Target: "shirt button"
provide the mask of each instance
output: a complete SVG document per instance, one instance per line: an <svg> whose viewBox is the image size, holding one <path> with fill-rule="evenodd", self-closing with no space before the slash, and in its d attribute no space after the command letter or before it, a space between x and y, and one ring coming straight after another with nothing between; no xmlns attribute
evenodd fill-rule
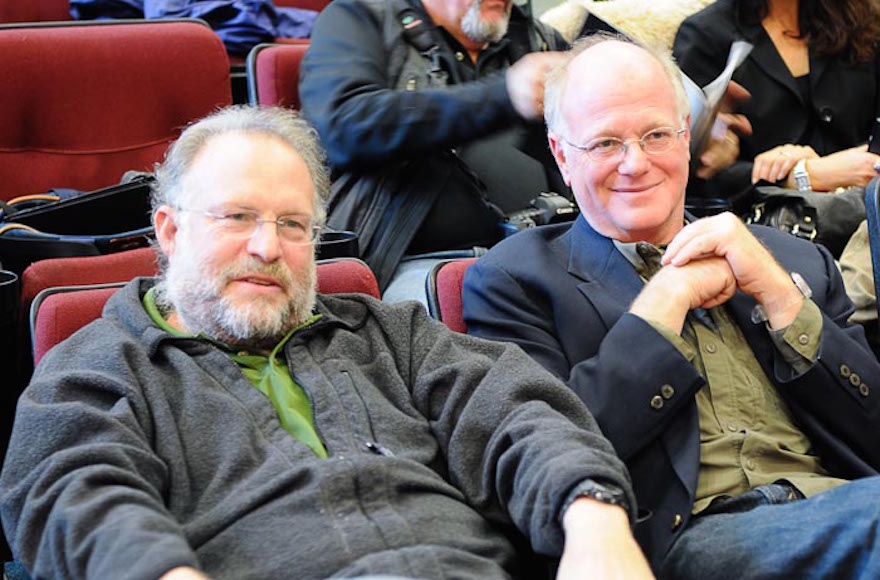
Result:
<svg viewBox="0 0 880 580"><path fill-rule="evenodd" d="M457 51L454 56L456 60L456 61L461 62L464 60L464 54L462 53L463 52Z"/></svg>
<svg viewBox="0 0 880 580"><path fill-rule="evenodd" d="M852 386L857 387L861 385L861 380L860 376L856 373L852 372L849 377L849 382L850 382Z"/></svg>
<svg viewBox="0 0 880 580"><path fill-rule="evenodd" d="M809 342L809 336L806 334L802 334L798 336L798 342L802 345L807 345Z"/></svg>
<svg viewBox="0 0 880 580"><path fill-rule="evenodd" d="M859 391L862 396L866 397L869 395L870 391L868 386L864 383L862 383L859 387Z"/></svg>
<svg viewBox="0 0 880 580"><path fill-rule="evenodd" d="M821 120L826 123L830 123L833 119L833 111L830 107L824 106L819 111Z"/></svg>
<svg viewBox="0 0 880 580"><path fill-rule="evenodd" d="M737 427L735 424L731 423L730 422L727 426L728 430L732 432L736 432L737 431Z"/></svg>
<svg viewBox="0 0 880 580"><path fill-rule="evenodd" d="M681 525L683 521L681 514L675 514L672 521L671 530L674 531L678 529Z"/></svg>
<svg viewBox="0 0 880 580"><path fill-rule="evenodd" d="M750 470L754 470L755 468L755 463L752 459L748 459L746 463L746 467Z"/></svg>
<svg viewBox="0 0 880 580"><path fill-rule="evenodd" d="M672 386L668 384L664 384L660 390L661 396L665 399L670 399L674 395L675 391Z"/></svg>
<svg viewBox="0 0 880 580"><path fill-rule="evenodd" d="M247 356L249 355L248 351L244 350L237 352L238 357L239 356Z"/></svg>
<svg viewBox="0 0 880 580"><path fill-rule="evenodd" d="M650 402L650 406L654 409L659 411L664 405L664 400L659 396L653 396Z"/></svg>
<svg viewBox="0 0 880 580"><path fill-rule="evenodd" d="M851 369L845 364L841 364L839 368L840 375L844 378L848 378L851 374Z"/></svg>
<svg viewBox="0 0 880 580"><path fill-rule="evenodd" d="M706 351L710 353L715 353L717 349L715 345L711 343L706 346Z"/></svg>

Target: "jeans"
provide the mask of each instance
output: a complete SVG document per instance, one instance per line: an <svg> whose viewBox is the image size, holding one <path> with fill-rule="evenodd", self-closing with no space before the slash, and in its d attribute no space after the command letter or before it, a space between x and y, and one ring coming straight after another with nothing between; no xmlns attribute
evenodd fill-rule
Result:
<svg viewBox="0 0 880 580"><path fill-rule="evenodd" d="M394 273L392 279L382 295L383 302L394 303L410 300L420 301L427 311L427 302L426 282L431 269L437 264L448 260L479 256L485 253L485 248L475 248L469 249L439 251L420 255L404 256Z"/></svg>
<svg viewBox="0 0 880 580"><path fill-rule="evenodd" d="M799 579L880 579L880 475L853 481L805 499L787 484L774 484L758 487L740 496L712 504L705 512L694 518L673 545L663 564L661 578L710 579L794 578Z"/></svg>

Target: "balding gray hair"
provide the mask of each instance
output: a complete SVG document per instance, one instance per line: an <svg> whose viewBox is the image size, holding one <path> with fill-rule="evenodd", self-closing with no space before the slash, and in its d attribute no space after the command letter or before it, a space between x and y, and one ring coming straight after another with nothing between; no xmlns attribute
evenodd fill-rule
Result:
<svg viewBox="0 0 880 580"><path fill-rule="evenodd" d="M325 155L315 130L293 110L274 107L235 106L222 109L188 126L168 151L164 161L155 168L156 180L154 184L151 198L153 217L160 206L183 207L185 194L181 189L181 183L198 153L211 137L234 132L248 133L278 138L291 147L303 160L308 169L314 189L314 208L313 223L322 227L326 219L326 201L329 195L330 182Z"/></svg>
<svg viewBox="0 0 880 580"><path fill-rule="evenodd" d="M681 79L681 72L668 50L648 45L634 39L618 34L603 32L598 32L577 41L558 64L550 70L545 80L544 105L544 116L548 129L560 135L568 135L568 127L562 111L562 100L569 78L570 65L575 58L588 49L605 42L616 41L638 46L651 55L660 65L674 92L677 112L683 123L690 112L690 104Z"/></svg>

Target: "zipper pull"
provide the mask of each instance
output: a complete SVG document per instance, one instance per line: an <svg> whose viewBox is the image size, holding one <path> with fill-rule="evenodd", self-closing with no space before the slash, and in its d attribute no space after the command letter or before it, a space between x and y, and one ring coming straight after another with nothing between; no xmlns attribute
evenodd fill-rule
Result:
<svg viewBox="0 0 880 580"><path fill-rule="evenodd" d="M388 457L392 457L395 455L390 450L379 444L375 442L371 441L366 441L365 445L372 453L383 456Z"/></svg>

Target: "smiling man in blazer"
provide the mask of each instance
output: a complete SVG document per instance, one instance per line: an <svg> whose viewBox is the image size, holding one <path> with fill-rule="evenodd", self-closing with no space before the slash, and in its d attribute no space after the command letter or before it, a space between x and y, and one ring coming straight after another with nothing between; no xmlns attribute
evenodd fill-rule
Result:
<svg viewBox="0 0 880 580"><path fill-rule="evenodd" d="M471 334L516 343L577 392L630 469L642 516L635 533L659 575L688 578L851 576L880 574L880 477L876 477L880 459L880 366L869 350L861 329L846 322L853 310L831 256L824 248L765 227L747 227L730 213L697 220L683 211L689 156L688 107L675 65L668 56L617 38L595 37L581 42L547 81L545 109L550 147L583 212L574 224L525 231L498 245L467 271L464 288L464 316Z"/></svg>

